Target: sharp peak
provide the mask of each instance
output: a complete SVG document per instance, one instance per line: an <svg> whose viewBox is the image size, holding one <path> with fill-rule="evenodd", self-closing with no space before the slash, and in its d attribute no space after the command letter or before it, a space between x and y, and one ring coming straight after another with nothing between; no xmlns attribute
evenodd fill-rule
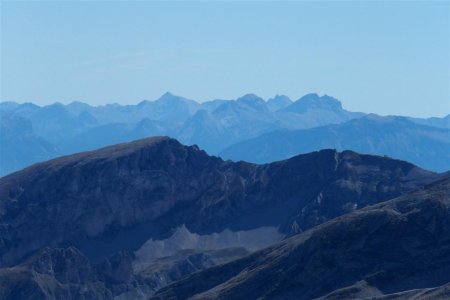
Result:
<svg viewBox="0 0 450 300"><path fill-rule="evenodd" d="M292 110L300 112L306 110L309 108L318 108L335 110L339 110L343 109L342 104L339 100L330 96L326 95L320 96L316 93L310 93L303 96L286 108L287 111Z"/></svg>
<svg viewBox="0 0 450 300"><path fill-rule="evenodd" d="M319 93L308 93L304 95L297 100L308 99L312 99L310 98L317 99L321 97L317 94Z"/></svg>
<svg viewBox="0 0 450 300"><path fill-rule="evenodd" d="M317 93L308 93L298 99L297 101L303 101L307 100L311 101L318 100L323 100L336 101L340 103L341 102L337 99L333 97L328 95L329 94L324 94L321 96Z"/></svg>
<svg viewBox="0 0 450 300"><path fill-rule="evenodd" d="M159 97L159 99L166 98L175 98L186 99L185 97L178 95L175 94L168 91L166 92Z"/></svg>
<svg viewBox="0 0 450 300"><path fill-rule="evenodd" d="M266 101L271 101L279 99L285 99L291 101L292 101L289 96L282 94L276 94L276 95Z"/></svg>
<svg viewBox="0 0 450 300"><path fill-rule="evenodd" d="M168 96L174 97L178 97L172 93L168 91L167 91L160 97L170 97Z"/></svg>
<svg viewBox="0 0 450 300"><path fill-rule="evenodd" d="M155 100L155 102L159 102L159 101L163 102L166 101L187 102L200 104L197 101L189 99L182 96L176 95L172 93L168 92L167 92L162 95L162 96Z"/></svg>
<svg viewBox="0 0 450 300"><path fill-rule="evenodd" d="M166 100L171 99L183 99L185 98L174 94L170 92L165 92L164 94L159 97L156 101Z"/></svg>
<svg viewBox="0 0 450 300"><path fill-rule="evenodd" d="M259 102L265 102L265 100L257 95L252 93L250 93L243 95L243 96L236 99L236 102L250 102L254 103Z"/></svg>

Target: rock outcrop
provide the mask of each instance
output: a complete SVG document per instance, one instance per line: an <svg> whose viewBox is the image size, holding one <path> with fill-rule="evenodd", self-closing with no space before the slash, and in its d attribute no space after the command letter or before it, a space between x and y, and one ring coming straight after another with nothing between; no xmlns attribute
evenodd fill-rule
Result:
<svg viewBox="0 0 450 300"><path fill-rule="evenodd" d="M153 299L235 299L340 299L413 299L447 299L449 294L450 267L450 178L438 182L417 191L386 202L365 208L342 216L244 258L194 274L159 291Z"/></svg>
<svg viewBox="0 0 450 300"><path fill-rule="evenodd" d="M110 255L122 250L135 250L149 239L164 239L170 236L174 230L184 224L190 232L202 235L229 230L234 231L254 229L264 226L275 226L284 234L295 234L350 211L396 197L437 179L440 175L420 169L409 163L378 156L362 155L348 151L325 150L295 157L289 160L263 165L226 161L210 156L195 146L184 146L175 140L164 137L156 137L59 158L35 165L0 179L0 266L10 266L18 263L28 255L46 246L55 247L77 246L91 261L98 262Z"/></svg>

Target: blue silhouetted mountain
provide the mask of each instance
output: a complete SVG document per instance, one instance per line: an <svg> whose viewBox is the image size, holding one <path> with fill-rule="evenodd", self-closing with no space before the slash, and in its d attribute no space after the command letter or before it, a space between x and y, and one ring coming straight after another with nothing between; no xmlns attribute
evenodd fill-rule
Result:
<svg viewBox="0 0 450 300"><path fill-rule="evenodd" d="M285 159L300 153L306 153L326 148L331 148L341 150L347 149L369 154L386 155L395 158L409 161L429 170L440 171L446 171L450 169L450 129L433 127L414 123L403 117L382 117L374 115L370 115L365 117L353 120L342 124L325 126L302 130L282 130L269 133L233 145L221 152L220 156L226 159L241 160L259 163L265 163Z"/></svg>
<svg viewBox="0 0 450 300"><path fill-rule="evenodd" d="M437 117L425 118L408 118L412 121L416 123L430 126L444 128L450 129L450 114L442 118Z"/></svg>
<svg viewBox="0 0 450 300"><path fill-rule="evenodd" d="M165 132L162 126L156 121L150 120L146 118L140 121L136 124L112 123L96 126L74 136L63 143L61 143L61 153L68 154L100 148L106 145L112 145L139 139L151 136L155 136L163 134Z"/></svg>
<svg viewBox="0 0 450 300"><path fill-rule="evenodd" d="M28 103L20 105L15 109L4 114L5 122L8 122L8 116L12 117L27 118L32 124L33 129L37 136L39 136L47 140L56 145L75 135L80 133L92 127L97 125L96 119L91 115L89 111L84 110L78 115L71 114L65 105L60 103L56 103L46 106L40 107ZM18 129L17 134L20 134L20 129Z"/></svg>
<svg viewBox="0 0 450 300"><path fill-rule="evenodd" d="M211 153L216 153L225 147L237 142L248 138L257 136L263 133L283 128L276 115L268 109L267 104L262 98L252 94L248 94L234 101L228 101L224 102L212 111L200 110L182 126L180 130L176 132L174 136L184 143L191 144L197 144Z"/></svg>
<svg viewBox="0 0 450 300"><path fill-rule="evenodd" d="M199 109L200 104L194 101L168 93L166 93L154 101L145 100L135 105L128 105L110 104L94 107L87 107L83 110L89 111L97 120L100 124L117 123L136 123L145 118L161 122L166 123L166 126L173 128L178 126L195 113ZM72 110L75 114L80 113L79 106L77 103L77 107Z"/></svg>
<svg viewBox="0 0 450 300"><path fill-rule="evenodd" d="M0 121L0 174L6 174L25 167L39 161L47 160L56 156L60 153L56 146L36 135L33 129L31 121L27 119L18 117L2 117Z"/></svg>
<svg viewBox="0 0 450 300"><path fill-rule="evenodd" d="M339 111L343 109L341 102L334 98L327 95L321 97L315 93L311 93L302 97L290 105L283 109L283 111L288 112L304 113L309 110L318 109L328 109L332 111Z"/></svg>
<svg viewBox="0 0 450 300"><path fill-rule="evenodd" d="M268 108L272 111L277 111L281 109L283 109L287 107L293 103L291 99L287 96L283 95L276 95L275 97L268 99L267 104Z"/></svg>
<svg viewBox="0 0 450 300"><path fill-rule="evenodd" d="M30 117L33 113L43 108L35 104L28 102L21 104L14 102L8 101L6 102L0 102L0 110L1 116L8 116L14 114L15 114L22 117Z"/></svg>
<svg viewBox="0 0 450 300"><path fill-rule="evenodd" d="M219 107L221 105L229 101L233 101L232 100L216 99L215 100L211 100L201 103L201 109L209 111L212 111Z"/></svg>
<svg viewBox="0 0 450 300"><path fill-rule="evenodd" d="M0 108L0 116L6 115L18 108L21 104L11 101L2 101L4 102L0 102L1 103Z"/></svg>
<svg viewBox="0 0 450 300"><path fill-rule="evenodd" d="M41 107L31 103L20 104L12 102L0 102L0 116L6 126L14 117L28 120L31 124L35 136L52 144L58 151L53 151L44 156L39 155L25 163L10 158L6 154L5 161L11 161L8 168L0 168L4 172L15 171L28 164L38 162L39 157L53 157L57 155L68 154L141 138L157 135L167 135L178 139L187 144L197 144L211 154L217 154L231 145L275 131L305 129L334 124L340 124L364 116L364 113L346 111L337 99L326 95L308 94L293 102L286 96L278 95L266 101L254 94L247 94L235 100L227 100L217 99L201 103L169 93L166 93L154 101L145 100L135 105L127 105L111 104L94 106L78 101L65 105L58 103ZM448 115L446 118L431 118L427 119L409 118L413 122L438 127L448 127L450 119ZM32 136L22 133L21 127L10 126L11 130L16 130L15 134L25 139ZM1 147L15 149L12 145L1 144ZM3 139L3 143L9 142Z"/></svg>
<svg viewBox="0 0 450 300"><path fill-rule="evenodd" d="M334 98L326 95L320 96L314 93L310 93L302 97L290 105L278 111L277 114L283 123L283 127L289 129L300 129L309 128L331 124L339 124L355 118L358 118L364 115L363 113L354 112L350 112L344 109L343 108L341 102Z"/></svg>
<svg viewBox="0 0 450 300"><path fill-rule="evenodd" d="M234 143L280 129L288 129L309 128L323 125L340 123L360 117L364 114L350 112L343 109L341 103L337 100L328 96L320 97L316 94L311 94L301 98L293 103L285 96L277 96L267 102L253 94L248 94L234 101L222 101L214 109L200 110L182 126L180 130L171 135L188 144L196 143L210 153L214 154ZM273 107L278 104L278 109ZM212 103L208 103L210 109Z"/></svg>

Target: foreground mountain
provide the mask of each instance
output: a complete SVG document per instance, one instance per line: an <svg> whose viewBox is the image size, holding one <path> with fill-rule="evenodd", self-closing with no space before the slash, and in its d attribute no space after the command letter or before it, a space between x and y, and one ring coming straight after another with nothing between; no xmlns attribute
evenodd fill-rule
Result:
<svg viewBox="0 0 450 300"><path fill-rule="evenodd" d="M316 298L327 299L383 298L408 299L444 299L450 295L449 288L426 289L444 285L450 281L450 179L446 179L425 188L390 201L362 209L343 216L288 239L276 245L230 263L200 272L160 290L154 299L219 299L312 299Z"/></svg>
<svg viewBox="0 0 450 300"><path fill-rule="evenodd" d="M354 209L391 198L418 187L437 178L436 174L422 170L408 163L381 157L362 155L347 151L340 153L333 150L326 150L296 157L286 161L260 166L243 162L235 163L210 156L195 146L185 147L175 140L163 137L158 137L60 158L36 165L0 179L0 225L1 234L0 252L2 266L16 263L24 256L44 246L59 246L69 244L77 246L91 259L98 259L119 250L135 249L151 238L161 240L169 237L177 227L185 225L189 231L204 235L229 229L234 231L255 229L264 226L274 226L285 234L292 234L306 229Z"/></svg>
<svg viewBox="0 0 450 300"><path fill-rule="evenodd" d="M300 233L346 213L402 195L445 176L423 170L409 163L378 156L362 155L349 151L324 150L265 165L258 165L242 162L236 163L208 155L196 146L184 146L175 140L165 137L156 137L59 158L35 165L0 179L0 268L0 290L9 293L4 298L14 299L14 295L40 295L44 297L62 297L91 299L118 296L126 298L146 298L160 288L195 272L225 263L271 245L286 237Z"/></svg>
<svg viewBox="0 0 450 300"><path fill-rule="evenodd" d="M121 252L95 265L90 262L80 251L73 247L63 248L52 248L46 247L35 254L22 263L13 267L0 269L0 299L111 299L115 297L119 299L146 299L158 289L185 276L195 272L240 258L249 254L244 248L231 248L220 250L199 251L195 250L184 250L174 255L156 259L137 270L133 268L134 254L127 252Z"/></svg>
<svg viewBox="0 0 450 300"><path fill-rule="evenodd" d="M374 115L370 115L365 117L353 120L343 124L325 126L304 130L286 131L275 131L231 146L220 153L221 157L234 160L243 160L258 163L265 163L285 159L301 153L306 153L326 148L332 148L340 150L348 149L362 153L385 155L395 158L409 161L424 168L440 172L450 170L450 129L433 127L414 123L404 117L382 117Z"/></svg>

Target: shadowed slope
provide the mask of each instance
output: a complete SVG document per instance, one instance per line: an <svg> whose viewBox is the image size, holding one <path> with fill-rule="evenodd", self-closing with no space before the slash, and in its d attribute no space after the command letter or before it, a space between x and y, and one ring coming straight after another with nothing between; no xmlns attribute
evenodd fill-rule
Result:
<svg viewBox="0 0 450 300"><path fill-rule="evenodd" d="M153 299L184 299L191 297L198 299L310 299L323 296L327 299L351 299L367 297L380 297L384 294L392 294L415 289L431 288L450 282L450 179L446 179L404 196L342 216L303 233L292 237L272 247L262 250L242 259L198 273L160 290ZM425 291L419 299L448 294L448 288L443 287L435 290ZM411 296L417 292L407 292Z"/></svg>
<svg viewBox="0 0 450 300"><path fill-rule="evenodd" d="M0 253L2 265L12 265L31 253L45 246L61 246L74 245L92 260L97 261L120 250L136 250L149 239L165 239L172 235L175 229L184 224L190 232L202 235L229 230L234 231L255 229L264 226L276 227L284 234L297 233L352 210L392 198L437 179L440 175L422 170L409 163L376 156L362 155L348 151L340 153L333 150L325 150L295 157L288 160L266 165L257 165L243 162L235 163L210 156L195 146L184 146L175 140L164 137L156 137L59 158L35 165L0 179Z"/></svg>

